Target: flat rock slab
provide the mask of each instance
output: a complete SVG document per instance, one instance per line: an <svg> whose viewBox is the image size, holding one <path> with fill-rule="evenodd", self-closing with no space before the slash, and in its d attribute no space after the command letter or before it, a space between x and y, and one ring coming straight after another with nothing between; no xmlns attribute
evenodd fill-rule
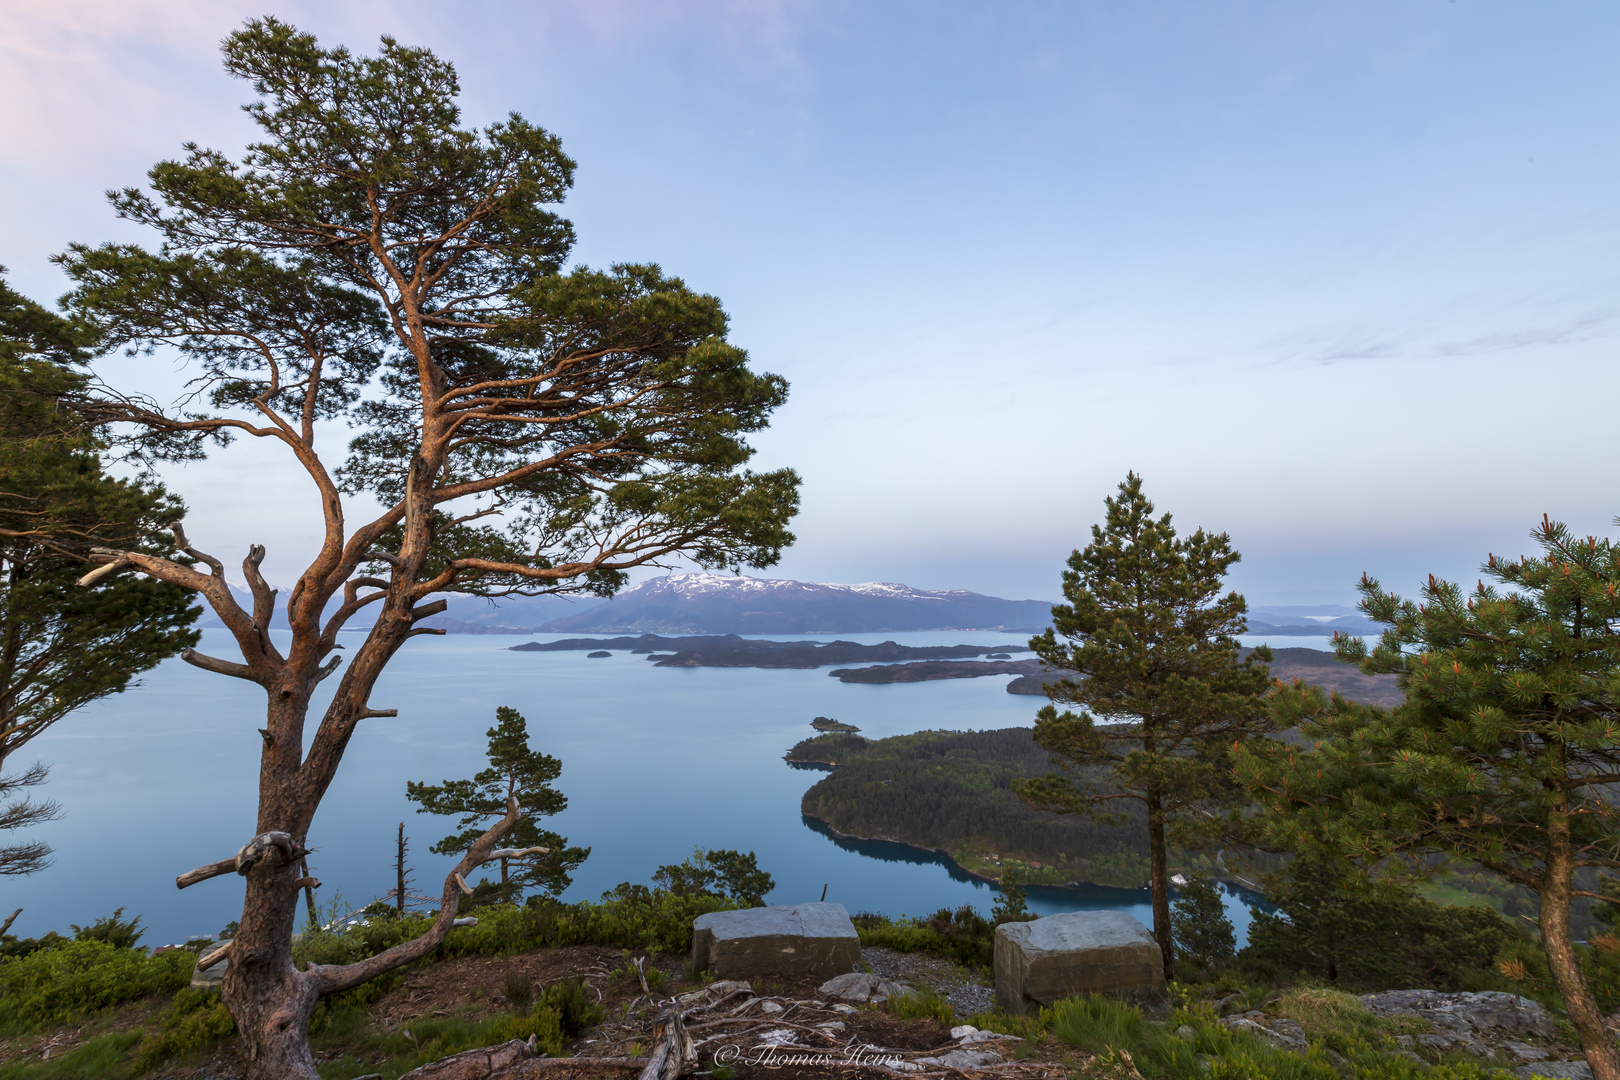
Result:
<svg viewBox="0 0 1620 1080"><path fill-rule="evenodd" d="M1543 1062L1516 1068L1510 1071L1512 1075L1525 1078L1536 1077L1545 1077L1554 1080L1591 1080L1592 1074L1590 1065L1584 1060Z"/></svg>
<svg viewBox="0 0 1620 1080"><path fill-rule="evenodd" d="M1480 1033L1496 1036L1533 1033L1545 1037L1557 1035L1557 1025L1543 1006L1533 1000L1505 992L1494 991L1453 993L1428 990L1404 990L1365 995L1361 1000L1377 1015L1414 1015L1427 1020L1440 1030L1459 1036Z"/></svg>
<svg viewBox="0 0 1620 1080"><path fill-rule="evenodd" d="M914 992L907 984L884 979L876 975L856 972L837 976L820 986L820 992L849 1002L868 1003L878 1003Z"/></svg>
<svg viewBox="0 0 1620 1080"><path fill-rule="evenodd" d="M859 938L843 904L822 902L708 913L694 920L693 962L722 980L759 975L808 975L826 978L850 972L859 964L861 953Z"/></svg>
<svg viewBox="0 0 1620 1080"><path fill-rule="evenodd" d="M1095 993L1114 995L1141 1005L1159 1005L1164 999L1163 959L1158 945L1142 922L1123 912L1113 911L1066 912L1027 922L1002 924L995 931L994 964L997 1004L1005 1011L1018 1016L1076 994Z"/></svg>

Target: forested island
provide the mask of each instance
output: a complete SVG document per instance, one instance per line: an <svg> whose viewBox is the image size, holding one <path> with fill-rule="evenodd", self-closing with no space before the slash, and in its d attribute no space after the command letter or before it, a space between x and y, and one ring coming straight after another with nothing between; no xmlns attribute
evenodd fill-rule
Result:
<svg viewBox="0 0 1620 1080"><path fill-rule="evenodd" d="M1050 884L1089 883L1135 888L1145 885L1149 874L1143 814L1126 807L1124 825L1111 826L1043 813L1023 805L1010 790L1014 780L1050 772L1049 755L1032 740L1030 727L978 732L930 731L872 741L846 732L819 736L799 742L785 757L791 764L837 766L804 794L801 812L846 835L899 842L948 855L970 873L994 879L1010 869L1021 883ZM1173 866L1179 870L1207 865L1208 859L1178 852Z"/></svg>
<svg viewBox="0 0 1620 1080"><path fill-rule="evenodd" d="M1048 670L1040 660L971 660L965 661L935 660L835 669L828 674L846 683L883 684L970 678L994 675L1015 674L1021 676L1038 676Z"/></svg>

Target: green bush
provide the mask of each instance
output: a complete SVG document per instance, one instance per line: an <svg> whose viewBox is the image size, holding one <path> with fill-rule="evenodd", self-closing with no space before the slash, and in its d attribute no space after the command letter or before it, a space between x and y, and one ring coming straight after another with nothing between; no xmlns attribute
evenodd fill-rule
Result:
<svg viewBox="0 0 1620 1080"><path fill-rule="evenodd" d="M121 949L133 949L145 931L140 927L141 915L126 921L122 919L124 907L120 906L109 916L99 919L89 927L83 927L70 923L76 941L100 941Z"/></svg>
<svg viewBox="0 0 1620 1080"><path fill-rule="evenodd" d="M118 948L93 939L66 943L0 962L0 1025L15 1031L71 1022L97 1010L150 995L176 991L189 983L196 956L187 950L172 950L151 957L139 950Z"/></svg>
<svg viewBox="0 0 1620 1080"><path fill-rule="evenodd" d="M932 988L924 987L910 993L890 997L887 1002L887 1010L899 1019L934 1019L947 1027L955 1026L956 1022L953 1007Z"/></svg>
<svg viewBox="0 0 1620 1080"><path fill-rule="evenodd" d="M871 912L858 913L852 918L863 946L881 946L904 952L928 952L948 957L968 967L986 968L992 963L995 924L979 915L969 904L955 909L942 909L925 918L904 916L894 919Z"/></svg>
<svg viewBox="0 0 1620 1080"><path fill-rule="evenodd" d="M52 930L41 937L20 939L12 935L7 935L0 939L0 959L21 957L40 950L54 948L67 943L69 939Z"/></svg>
<svg viewBox="0 0 1620 1080"><path fill-rule="evenodd" d="M558 1016L562 1031L571 1038L585 1029L601 1022L604 1014L602 1007L591 1000L589 990L583 977L562 979L547 986L541 994L541 1008L550 1010Z"/></svg>
<svg viewBox="0 0 1620 1080"><path fill-rule="evenodd" d="M234 1033L235 1023L217 993L186 987L178 992L168 1008L141 1040L136 1059L136 1071L148 1071L163 1061L210 1046Z"/></svg>

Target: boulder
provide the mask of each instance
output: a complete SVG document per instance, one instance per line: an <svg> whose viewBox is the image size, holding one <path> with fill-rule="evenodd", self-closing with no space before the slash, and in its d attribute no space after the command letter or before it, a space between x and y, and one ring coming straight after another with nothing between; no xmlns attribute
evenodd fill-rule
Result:
<svg viewBox="0 0 1620 1080"><path fill-rule="evenodd" d="M1511 1040L1503 1044L1504 1049L1520 1062L1537 1062L1547 1060L1550 1056L1546 1049Z"/></svg>
<svg viewBox="0 0 1620 1080"><path fill-rule="evenodd" d="M886 980L876 975L854 972L840 975L825 983L819 988L821 993L847 1001L862 1003L886 1001L889 997L897 997L914 992L905 984Z"/></svg>
<svg viewBox="0 0 1620 1080"><path fill-rule="evenodd" d="M1496 1036L1530 1034L1553 1038L1557 1032L1556 1024L1543 1006L1533 1000L1505 992L1494 991L1455 993L1427 990L1404 990L1365 995L1361 1000L1377 1015L1409 1015L1421 1017L1440 1030L1458 1036L1469 1036L1478 1033Z"/></svg>
<svg viewBox="0 0 1620 1080"><path fill-rule="evenodd" d="M1511 1070L1511 1075L1524 1078L1537 1077L1544 1077L1550 1080L1592 1080L1591 1066L1584 1060L1541 1062L1535 1064L1522 1066Z"/></svg>
<svg viewBox="0 0 1620 1080"><path fill-rule="evenodd" d="M852 971L859 964L861 953L860 941L845 908L839 903L824 902L713 912L694 919L693 963L724 980L757 975L809 975L827 978Z"/></svg>
<svg viewBox="0 0 1620 1080"><path fill-rule="evenodd" d="M224 956L205 969L194 969L190 983L191 987L204 990L219 989L223 978L228 969L229 961L229 956ZM222 946L226 941L219 942ZM217 946L210 946L211 950Z"/></svg>
<svg viewBox="0 0 1620 1080"><path fill-rule="evenodd" d="M1284 1018L1270 1019L1256 1012L1222 1018L1219 1022L1231 1032L1253 1035L1283 1050L1299 1053L1305 1052L1308 1046L1305 1032L1297 1022Z"/></svg>
<svg viewBox="0 0 1620 1080"><path fill-rule="evenodd" d="M992 1050L986 1049L977 1050L957 1049L938 1056L923 1057L915 1059L916 1064L961 1070L974 1069L1001 1063L1002 1059L1000 1054Z"/></svg>
<svg viewBox="0 0 1620 1080"><path fill-rule="evenodd" d="M1017 1016L1075 994L1098 993L1118 996L1137 1004L1158 1007L1164 1002L1163 960L1159 947L1143 924L1127 913L1116 911L1065 912L1028 922L1006 923L995 929L994 966L997 1004L1005 1011Z"/></svg>

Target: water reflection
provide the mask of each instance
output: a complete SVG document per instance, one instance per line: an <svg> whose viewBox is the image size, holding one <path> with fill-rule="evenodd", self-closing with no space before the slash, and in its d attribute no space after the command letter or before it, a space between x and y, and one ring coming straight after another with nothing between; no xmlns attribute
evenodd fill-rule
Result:
<svg viewBox="0 0 1620 1080"><path fill-rule="evenodd" d="M1043 915L1070 911L1119 910L1128 912L1147 925L1152 926L1151 890L1090 884L1060 886L1024 885L1027 905L1030 911ZM801 815L803 825L844 851L881 862L941 867L951 881L991 892L999 892L999 886L965 870L950 855L894 841L853 837L838 833L821 820ZM1233 922L1239 947L1246 943L1248 928L1255 910L1275 912L1261 895L1225 882L1217 883L1229 919Z"/></svg>

